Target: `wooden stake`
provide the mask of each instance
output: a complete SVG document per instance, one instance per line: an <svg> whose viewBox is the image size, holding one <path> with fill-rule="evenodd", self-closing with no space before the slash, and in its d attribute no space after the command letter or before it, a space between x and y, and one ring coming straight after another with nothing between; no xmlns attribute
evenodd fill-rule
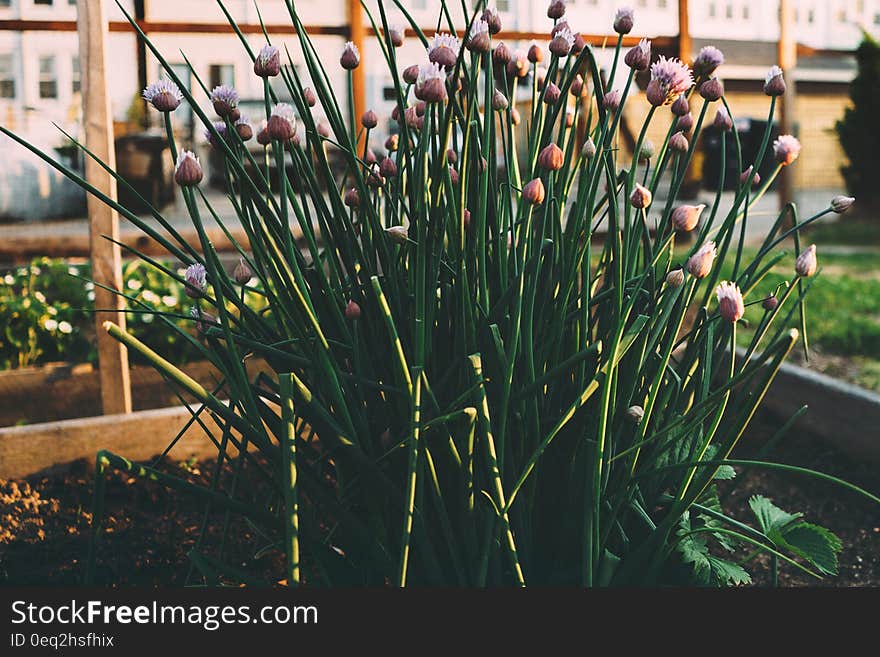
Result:
<svg viewBox="0 0 880 657"><path fill-rule="evenodd" d="M92 274L95 284L95 309L116 309L111 313L95 313L102 406L104 414L131 413L132 405L127 351L123 345L107 334L101 325L108 320L124 327L123 298L99 286L103 285L115 290L122 290L121 255L120 247L101 236L119 237L119 214L90 194L87 201L90 224L90 239ZM107 45L108 25L105 0L77 0L79 44L82 80L83 117L86 147L110 167L115 169L115 157L110 100L107 91ZM116 181L96 162L86 157L86 179L99 190L115 200L116 196Z"/></svg>
<svg viewBox="0 0 880 657"><path fill-rule="evenodd" d="M366 31L364 23L363 9L360 0L348 0L349 37L359 51L361 58L360 65L352 71L352 80L351 91L353 98L354 115L352 118L353 124L352 128L356 133L359 127L359 121L366 109L365 69L366 47L365 39ZM363 144L359 142L359 151Z"/></svg>
<svg viewBox="0 0 880 657"><path fill-rule="evenodd" d="M679 32L678 45L678 56L681 61L690 64L692 57L692 41L689 26L689 4L688 0L679 0L678 5Z"/></svg>
<svg viewBox="0 0 880 657"><path fill-rule="evenodd" d="M786 93L778 98L780 134L793 134L795 117L796 87L794 72L797 62L797 45L794 30L794 9L792 0L780 0L780 36L777 46L778 64L783 71L786 84ZM794 177L790 166L782 167L779 177L779 205L780 209L794 200Z"/></svg>

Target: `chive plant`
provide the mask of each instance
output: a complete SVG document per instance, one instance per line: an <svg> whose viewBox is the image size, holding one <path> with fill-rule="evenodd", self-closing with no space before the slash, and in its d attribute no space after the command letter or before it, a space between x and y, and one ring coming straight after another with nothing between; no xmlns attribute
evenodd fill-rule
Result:
<svg viewBox="0 0 880 657"><path fill-rule="evenodd" d="M688 206L677 199L705 125L731 131L734 114L714 73L724 57L714 48L703 49L691 69L678 60L652 59L649 41L623 49L633 13L619 11L611 69L601 69L594 51L564 20L564 3L550 3L547 42L516 53L500 40L500 18L492 9L461 7L467 24L456 26L446 2L440 2L438 33L426 36L399 1L391 0L424 50L421 61L398 61L404 30L389 24L385 1L365 9L394 88L393 136L375 144L376 114L357 118L327 69L363 66L356 48L347 44L338 63L322 61L291 0L285 1L300 45L296 59L270 43L256 53L220 3L264 83L265 121L256 130L239 117L234 89L198 86L188 92L164 57L132 21L168 78L145 94L164 120L182 194L201 243L189 244L154 210L168 237L8 130L2 131L45 159L164 245L174 266L124 248L185 285L192 302L193 332L181 334L224 375L210 391L129 334L108 322L109 333L150 360L174 385L202 402L194 417L218 450L211 487L199 487L109 452L99 453L88 582L94 578L106 469L122 469L205 500L205 528L218 524L222 541L199 538L190 554L194 578L207 583L255 581L225 559L229 517L243 514L271 547L287 554L286 582L292 585L450 585L454 586L732 584L750 581L738 545L819 577L835 571L840 542L830 533L755 496L754 519L730 517L720 506L715 481L735 477L735 467L774 467L834 480L796 467L730 458L779 368L805 327L804 299L816 270L814 249L800 249L799 230L853 202L843 198L803 221L793 204L782 211L752 262L743 260L742 242L750 210L801 147L791 135L770 144L770 127L784 82L777 68L768 76L769 122L755 161L743 161L735 131L731 140L743 175L732 199L722 198L723 174L712 207ZM186 99L222 160L226 190L249 245L233 242L241 262L229 273L205 233L206 222L226 225L203 191L199 159L178 147L169 116ZM731 358L744 305L764 304L765 312L742 358ZM633 150L624 148L619 132L628 104L649 104ZM790 257L793 278L774 291L761 284L771 265ZM778 164L766 181L753 176L766 157ZM268 366L254 379L244 363L257 356ZM653 125L667 134L657 149L645 137ZM724 260L734 260L733 281L718 280ZM223 430L212 436L202 418L207 413ZM201 110L208 96L221 121ZM279 83L292 100L278 103ZM780 250L791 243L799 262ZM160 313L168 331L182 330Z"/></svg>

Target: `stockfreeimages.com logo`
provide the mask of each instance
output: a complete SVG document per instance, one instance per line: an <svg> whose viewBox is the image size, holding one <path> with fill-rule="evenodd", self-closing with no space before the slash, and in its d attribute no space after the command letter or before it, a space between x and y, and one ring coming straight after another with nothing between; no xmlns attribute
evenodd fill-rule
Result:
<svg viewBox="0 0 880 657"><path fill-rule="evenodd" d="M253 623L270 624L318 624L318 611L316 606L267 605L254 610L248 605L164 605L154 601L148 605L110 605L98 600L92 600L82 603L72 599L69 604L39 605L20 600L12 603L12 625L47 625L53 624L68 625L88 625L171 624L199 626L209 631L215 631L224 625Z"/></svg>

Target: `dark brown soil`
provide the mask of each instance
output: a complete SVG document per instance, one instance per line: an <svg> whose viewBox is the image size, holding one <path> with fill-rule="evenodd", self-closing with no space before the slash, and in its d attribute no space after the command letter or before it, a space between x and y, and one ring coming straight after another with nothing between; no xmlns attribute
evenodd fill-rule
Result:
<svg viewBox="0 0 880 657"><path fill-rule="evenodd" d="M80 584L87 552L93 478L86 463L79 463L66 473L34 477L24 481L0 481L0 586L71 586ZM187 553L195 546L205 512L200 502L146 481L116 473L108 476L106 511L106 535L99 545L97 585L183 586L202 582L197 573L191 573ZM726 513L753 525L748 498L760 493L788 512L803 512L806 520L826 526L837 534L844 544L838 576L818 581L783 563L778 577L782 586L880 586L880 506L839 487L796 474L765 470L738 468L739 474L733 482L722 482L721 498ZM880 467L855 462L819 441L793 432L767 459L815 469L844 478L876 494L880 492ZM267 580L283 571L283 555L248 524L232 517L224 560L246 572L262 574ZM212 463L183 464L164 461L162 468L204 486L210 479ZM769 584L769 560L759 556L746 566L758 586ZM219 523L215 517L206 541L215 548L219 543ZM753 428L753 436L771 435L769 424ZM746 447L736 455L743 459L755 455L756 447Z"/></svg>

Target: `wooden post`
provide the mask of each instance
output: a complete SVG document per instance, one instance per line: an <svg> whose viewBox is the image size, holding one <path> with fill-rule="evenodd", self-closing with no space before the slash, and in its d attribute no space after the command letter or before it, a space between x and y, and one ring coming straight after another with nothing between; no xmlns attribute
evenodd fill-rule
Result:
<svg viewBox="0 0 880 657"><path fill-rule="evenodd" d="M366 110L365 68L366 50L365 36L366 32L364 21L363 9L360 0L348 0L349 37L360 53L361 59L360 65L352 71L352 83L350 92L353 97L354 116L352 118L353 123L352 130L357 131L360 118Z"/></svg>
<svg viewBox="0 0 880 657"><path fill-rule="evenodd" d="M780 134L793 134L794 130L796 97L796 85L794 77L794 72L797 61L797 47L794 29L794 9L792 0L780 0L780 33L777 48L778 64L783 71L786 87L786 93L778 98ZM794 199L794 177L790 167L783 167L779 175L779 208L783 208Z"/></svg>
<svg viewBox="0 0 880 657"><path fill-rule="evenodd" d="M77 0L79 45L82 79L83 119L85 132L85 144L93 153L110 167L115 169L115 157L110 99L107 92L107 45L108 25L105 0ZM95 285L95 309L115 309L116 313L95 313L102 406L104 414L130 413L132 408L127 349L109 335L102 327L103 321L110 320L124 327L123 297ZM89 194L87 204L90 221L90 242L92 275L95 282L115 290L122 290L121 248L101 235L119 238L119 218L116 212L96 198ZM116 198L116 181L91 158L86 158L86 179L96 188L111 198Z"/></svg>
<svg viewBox="0 0 880 657"><path fill-rule="evenodd" d="M689 26L689 4L688 0L679 0L678 5L679 34L678 43L678 55L680 60L689 64L692 57L692 41Z"/></svg>

